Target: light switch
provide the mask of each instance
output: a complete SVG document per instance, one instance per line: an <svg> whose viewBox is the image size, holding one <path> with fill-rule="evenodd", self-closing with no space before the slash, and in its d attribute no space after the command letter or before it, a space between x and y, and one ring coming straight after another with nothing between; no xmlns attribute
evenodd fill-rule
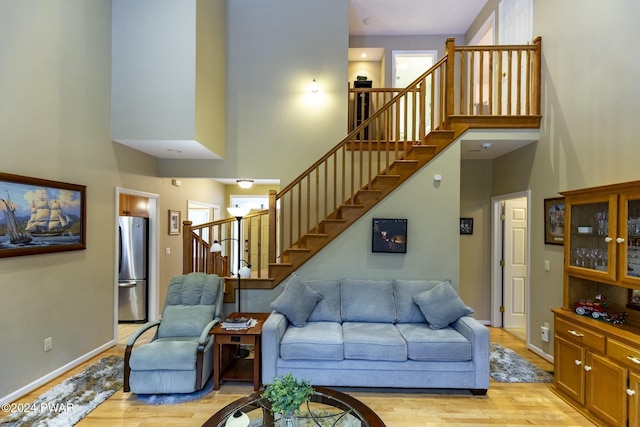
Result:
<svg viewBox="0 0 640 427"><path fill-rule="evenodd" d="M165 252L168 255L172 254L171 253L171 249L170 247L166 247Z"/></svg>
<svg viewBox="0 0 640 427"><path fill-rule="evenodd" d="M544 263L544 270L546 271L550 271L550 262L549 260L545 260Z"/></svg>

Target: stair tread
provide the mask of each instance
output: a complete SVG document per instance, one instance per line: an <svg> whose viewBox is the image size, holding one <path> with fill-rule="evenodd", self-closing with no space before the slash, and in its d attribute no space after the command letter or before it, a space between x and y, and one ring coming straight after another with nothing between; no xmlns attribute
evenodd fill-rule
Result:
<svg viewBox="0 0 640 427"><path fill-rule="evenodd" d="M285 252L289 251L290 252L310 252L310 250L309 248L297 247L290 247L286 249Z"/></svg>

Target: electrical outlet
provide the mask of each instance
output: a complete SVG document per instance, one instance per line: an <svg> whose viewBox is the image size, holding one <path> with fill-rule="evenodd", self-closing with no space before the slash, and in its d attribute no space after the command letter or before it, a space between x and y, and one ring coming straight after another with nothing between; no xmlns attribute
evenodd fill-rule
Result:
<svg viewBox="0 0 640 427"><path fill-rule="evenodd" d="M52 337L49 337L44 339L44 351L46 352L51 350L53 344Z"/></svg>
<svg viewBox="0 0 640 427"><path fill-rule="evenodd" d="M545 322L541 327L541 338L543 342L549 342L549 326L547 322Z"/></svg>

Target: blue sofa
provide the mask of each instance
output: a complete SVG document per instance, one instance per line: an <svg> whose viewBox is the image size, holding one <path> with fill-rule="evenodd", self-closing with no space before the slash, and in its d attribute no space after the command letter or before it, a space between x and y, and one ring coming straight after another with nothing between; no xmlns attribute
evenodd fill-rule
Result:
<svg viewBox="0 0 640 427"><path fill-rule="evenodd" d="M485 395L489 386L489 333L487 328L470 316L473 311L461 301L449 281L409 280L359 280L355 279L304 281L293 275L281 295L270 305L274 310L264 324L262 332L262 382L269 385L275 376L282 376L290 372L297 377L319 386L469 389L474 394Z"/></svg>

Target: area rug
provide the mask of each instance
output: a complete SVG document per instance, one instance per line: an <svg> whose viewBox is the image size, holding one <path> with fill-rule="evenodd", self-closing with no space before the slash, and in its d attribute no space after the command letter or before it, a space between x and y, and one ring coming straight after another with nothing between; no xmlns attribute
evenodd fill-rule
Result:
<svg viewBox="0 0 640 427"><path fill-rule="evenodd" d="M104 358L90 366L80 373L71 377L39 396L37 400L28 404L15 404L15 412L4 418L0 419L0 425L15 427L39 426L54 427L66 427L74 425L123 386L123 357L114 355Z"/></svg>
<svg viewBox="0 0 640 427"><path fill-rule="evenodd" d="M175 404L182 403L195 400L199 400L213 391L213 377L212 375L202 389L191 393L157 394L137 394L136 397L141 402L152 405Z"/></svg>
<svg viewBox="0 0 640 427"><path fill-rule="evenodd" d="M490 352L490 375L496 381L500 382L515 383L538 382L553 382L553 374L537 367L520 356L514 351L495 343L491 343Z"/></svg>

